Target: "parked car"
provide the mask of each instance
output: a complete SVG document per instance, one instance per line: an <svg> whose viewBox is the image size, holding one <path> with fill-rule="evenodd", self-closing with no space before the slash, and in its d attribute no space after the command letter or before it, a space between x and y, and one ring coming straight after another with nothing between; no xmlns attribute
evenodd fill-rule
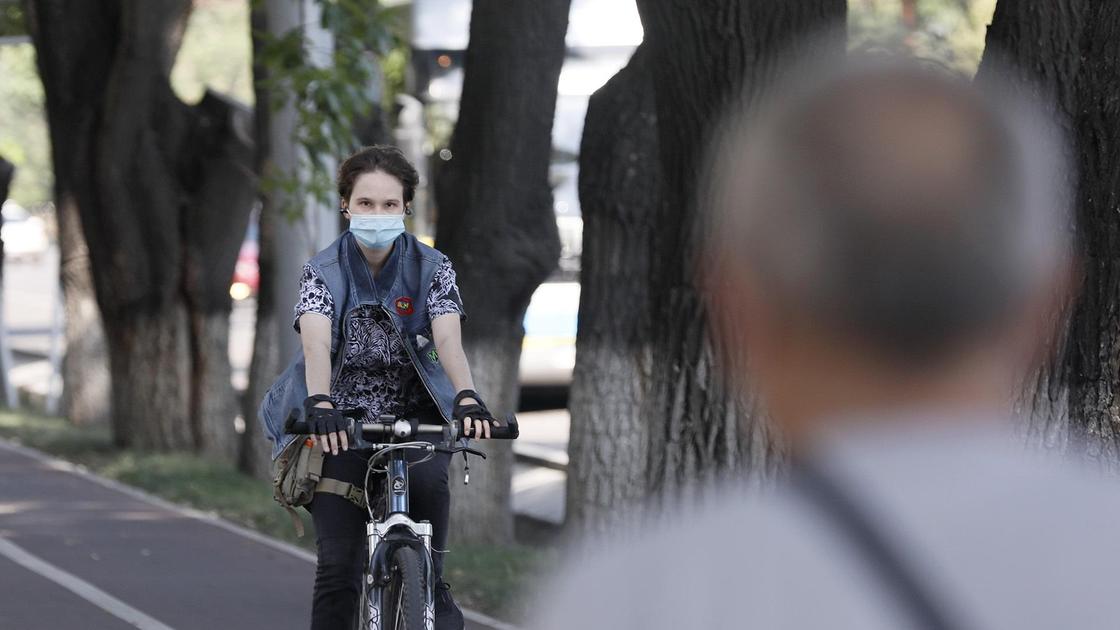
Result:
<svg viewBox="0 0 1120 630"><path fill-rule="evenodd" d="M5 258L11 260L22 260L35 261L42 257L47 251L50 245L45 222L42 218L33 215L12 200L7 200L3 205L1 210L3 221L0 231L0 237L3 241Z"/></svg>
<svg viewBox="0 0 1120 630"><path fill-rule="evenodd" d="M258 232L255 215L250 223L246 236L239 251L230 288L230 296L236 300L241 300L256 296L259 288L259 255Z"/></svg>
<svg viewBox="0 0 1120 630"><path fill-rule="evenodd" d="M580 285L576 282L547 282L539 286L532 298L524 319L525 332L520 363L520 383L526 387L550 387L570 385L575 361L575 349L580 291Z"/></svg>

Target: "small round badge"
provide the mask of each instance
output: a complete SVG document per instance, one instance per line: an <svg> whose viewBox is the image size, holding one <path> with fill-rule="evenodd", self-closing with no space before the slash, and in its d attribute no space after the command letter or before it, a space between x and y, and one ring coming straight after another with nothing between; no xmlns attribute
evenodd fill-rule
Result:
<svg viewBox="0 0 1120 630"><path fill-rule="evenodd" d="M414 308L412 299L408 297L400 297L395 300L395 308L399 315L405 316L413 314Z"/></svg>

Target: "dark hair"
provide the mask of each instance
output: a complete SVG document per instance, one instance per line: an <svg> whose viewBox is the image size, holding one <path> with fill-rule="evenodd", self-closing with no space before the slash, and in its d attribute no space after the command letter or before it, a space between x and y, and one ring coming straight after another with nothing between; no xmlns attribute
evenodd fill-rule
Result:
<svg viewBox="0 0 1120 630"><path fill-rule="evenodd" d="M360 175L376 171L382 171L398 179L402 183L405 204L411 203L419 182L419 175L415 168L398 148L390 145L374 145L360 149L343 161L338 170L337 183L340 198L348 200L353 190L354 184Z"/></svg>

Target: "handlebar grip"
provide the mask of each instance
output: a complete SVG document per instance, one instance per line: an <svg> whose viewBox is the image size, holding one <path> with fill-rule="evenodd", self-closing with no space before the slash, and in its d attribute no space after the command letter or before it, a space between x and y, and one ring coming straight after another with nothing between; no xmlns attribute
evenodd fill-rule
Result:
<svg viewBox="0 0 1120 630"><path fill-rule="evenodd" d="M507 439L511 440L519 438L519 426L515 415L511 413L506 415L504 425L497 427L491 427L491 437L495 439Z"/></svg>
<svg viewBox="0 0 1120 630"><path fill-rule="evenodd" d="M309 435L311 431L306 421L299 420L300 412L299 408L292 408L286 418L283 426L285 434L300 435ZM342 416L351 418L350 427L356 426L353 419L354 414L348 412L348 410L344 410Z"/></svg>
<svg viewBox="0 0 1120 630"><path fill-rule="evenodd" d="M514 414L507 414L504 419L504 424L500 426L491 426L490 431L490 439L507 439L511 440L519 438L519 426L516 418ZM474 434L463 436L470 438L478 438Z"/></svg>

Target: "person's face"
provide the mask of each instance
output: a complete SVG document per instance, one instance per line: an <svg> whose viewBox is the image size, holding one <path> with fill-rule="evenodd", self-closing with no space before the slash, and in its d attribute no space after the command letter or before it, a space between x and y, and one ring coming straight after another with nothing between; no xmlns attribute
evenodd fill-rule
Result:
<svg viewBox="0 0 1120 630"><path fill-rule="evenodd" d="M378 170L362 174L356 179L349 199L342 199L342 207L344 211L354 215L396 215L405 213L403 185L399 179L382 171Z"/></svg>

